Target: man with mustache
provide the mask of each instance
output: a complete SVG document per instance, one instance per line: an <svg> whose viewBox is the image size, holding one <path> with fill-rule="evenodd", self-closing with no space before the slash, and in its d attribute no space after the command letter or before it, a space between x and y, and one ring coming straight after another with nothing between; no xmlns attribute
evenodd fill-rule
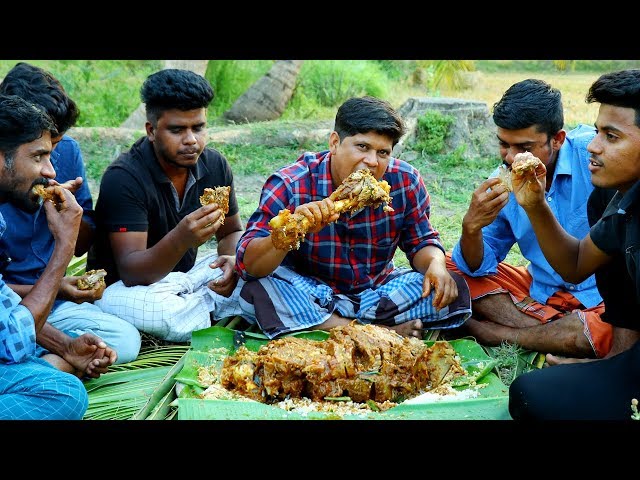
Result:
<svg viewBox="0 0 640 480"><path fill-rule="evenodd" d="M109 166L102 177L96 208L97 239L89 254L88 269L107 269L107 288L97 304L104 310L127 320L140 330L161 339L176 342L190 341L192 331L211 326L210 311L218 319L238 314L237 299L232 294L238 283L238 277L234 269L236 244L243 230L233 186L233 174L225 157L214 149L206 147L206 110L215 95L207 79L188 70L166 69L148 76L141 88L141 97L146 106L146 134ZM205 188L230 186L229 209L227 214L215 203L202 206L199 199ZM196 262L198 247L215 236L217 240L217 254L212 254Z"/></svg>
<svg viewBox="0 0 640 480"><path fill-rule="evenodd" d="M86 179L84 161L77 141L66 133L76 122L80 112L75 102L69 96L59 81L50 73L36 66L21 61L9 71L0 84L0 93L19 96L45 110L54 122L59 133L52 138L51 162L55 172L55 178L40 178L39 182L44 186L60 184L72 192L84 211L74 254L79 257L86 253L94 238L93 203ZM65 276L47 321L56 328L70 334L92 333L100 337L117 352L117 363L125 363L135 360L141 347L140 334L131 324L113 315L104 312L92 302L102 297L104 286L82 290L77 286L78 276ZM41 207L29 212L8 203L0 206L0 210L7 224L7 230L0 243L11 260L0 266L0 272L9 286L22 297L31 289L48 263L54 247L54 239L47 227L47 220ZM67 371L73 371L71 366L62 362L57 367Z"/></svg>
<svg viewBox="0 0 640 480"><path fill-rule="evenodd" d="M22 298L11 289L0 275L0 419L67 420L80 420L88 407L87 392L78 376L99 377L116 359L116 353L98 337L89 332L73 338L49 324L47 318L58 293L59 287L75 247L83 211L70 191L60 186L50 186L50 190L56 205L50 201L43 206L49 229L55 241L53 252L43 272L30 290ZM52 148L51 138L59 134L50 117L32 104L17 96L0 95L0 205L8 202L28 211L39 209L39 199L32 189L43 179L52 179L55 175L50 159ZM76 376L54 368L61 360L74 367ZM0 238L6 229L6 222L0 212ZM7 252L0 248L0 260L7 262Z"/></svg>

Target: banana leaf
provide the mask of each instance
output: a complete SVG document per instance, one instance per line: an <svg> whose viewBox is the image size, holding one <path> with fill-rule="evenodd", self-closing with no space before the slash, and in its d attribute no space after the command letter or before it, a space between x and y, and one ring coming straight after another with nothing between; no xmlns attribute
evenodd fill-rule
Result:
<svg viewBox="0 0 640 480"><path fill-rule="evenodd" d="M274 406L253 401L218 400L202 399L198 397L204 386L198 381L198 367L219 364L236 349L239 337L235 331L227 328L217 326L194 332L192 339L192 351L186 355L183 368L176 376L176 380L187 385L178 398L178 419L185 420L229 419L233 420L280 419L327 419L364 420L368 419L385 420L414 419L418 420L433 419L510 419L508 412L508 388L500 380L495 371L496 361L478 344L469 338L449 341L468 373L453 387L461 393L469 392L470 384L480 386L473 389L474 397L461 395L434 401L433 396L423 395L402 403L384 412L339 415L323 412L310 412L306 414L286 411ZM247 348L255 351L269 340L263 334L244 332L240 339ZM296 336L320 341L328 338L328 333L321 331L296 332ZM434 342L425 342L428 346Z"/></svg>

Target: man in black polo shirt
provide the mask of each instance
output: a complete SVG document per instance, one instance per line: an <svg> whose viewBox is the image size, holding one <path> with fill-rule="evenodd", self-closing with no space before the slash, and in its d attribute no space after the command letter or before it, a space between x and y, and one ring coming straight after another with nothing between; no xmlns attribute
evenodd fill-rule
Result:
<svg viewBox="0 0 640 480"><path fill-rule="evenodd" d="M554 218L544 198L546 170L542 164L532 174L512 177L514 192L519 203L527 212L546 259L566 281L581 281L592 273L597 273L597 282L606 306L607 316L605 320L613 324L613 341L611 351L604 359L562 364L524 374L511 384L509 409L513 418L527 420L545 419L610 420L631 419L632 401L640 398L640 325L638 317L640 298L640 130L640 70L624 70L603 75L592 84L586 98L589 103L600 102L596 124L597 134L588 146L592 182L596 188L589 201L590 214L599 209L604 212L586 237L580 240L566 234ZM611 194L597 188L616 190L604 211L602 205Z"/></svg>
<svg viewBox="0 0 640 480"><path fill-rule="evenodd" d="M108 272L106 280L109 285L98 304L103 310L130 321L140 330L170 341L189 341L192 331L210 326L209 311L222 317L236 314L237 296L232 294L239 281L235 269L235 247L243 230L233 186L233 176L226 158L216 150L206 147L206 110L215 94L204 77L187 70L167 69L148 76L141 89L141 97L146 106L146 136L140 139L108 167L103 176L96 206L97 240L89 255L87 268L103 268ZM220 186L231 186L227 216L216 203L201 206L199 199L205 189ZM217 252L196 262L197 248L215 235L217 240Z"/></svg>

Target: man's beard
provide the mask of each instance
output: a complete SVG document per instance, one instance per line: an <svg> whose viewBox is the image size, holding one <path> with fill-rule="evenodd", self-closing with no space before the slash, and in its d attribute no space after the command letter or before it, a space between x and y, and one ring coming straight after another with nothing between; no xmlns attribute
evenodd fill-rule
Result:
<svg viewBox="0 0 640 480"><path fill-rule="evenodd" d="M43 178L38 179L32 183L30 187L26 192L18 190L19 179L11 178L9 181L8 185L0 185L0 203L10 203L19 209L29 213L34 213L39 210L42 204L42 200L32 192L33 187L39 184L46 186L48 186L49 183L47 179Z"/></svg>

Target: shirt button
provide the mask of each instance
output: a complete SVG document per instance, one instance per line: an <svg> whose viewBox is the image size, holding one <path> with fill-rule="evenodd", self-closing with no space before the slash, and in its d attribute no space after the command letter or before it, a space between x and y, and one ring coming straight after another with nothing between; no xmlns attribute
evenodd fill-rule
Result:
<svg viewBox="0 0 640 480"><path fill-rule="evenodd" d="M546 199L550 202L552 201L552 197L550 196Z"/></svg>
<svg viewBox="0 0 640 480"><path fill-rule="evenodd" d="M575 289L575 285L574 287L573 285L569 287L570 290L574 290Z"/></svg>

